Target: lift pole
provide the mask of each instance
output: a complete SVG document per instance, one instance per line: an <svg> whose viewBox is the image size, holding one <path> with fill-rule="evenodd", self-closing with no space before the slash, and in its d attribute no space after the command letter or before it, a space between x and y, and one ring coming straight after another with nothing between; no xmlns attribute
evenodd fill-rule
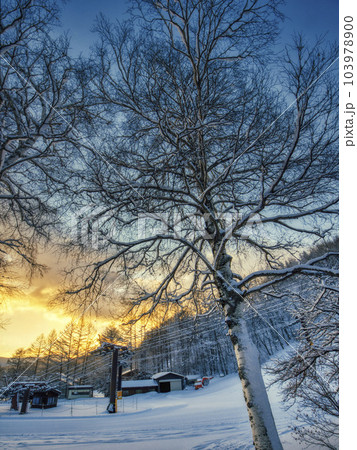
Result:
<svg viewBox="0 0 357 450"><path fill-rule="evenodd" d="M102 355L111 352L112 354L111 383L110 381L110 400L106 410L110 413L117 413L117 395L121 395L122 362L123 358L125 362L125 360L130 357L132 353L128 349L128 347L124 346L117 345L111 342L105 342L105 341L101 343L100 347L96 349L91 352L93 354L98 354ZM121 359L119 370L119 379L117 380L118 376L118 372L119 354Z"/></svg>
<svg viewBox="0 0 357 450"><path fill-rule="evenodd" d="M116 393L117 387L117 381L118 359L118 348L114 348L112 355L112 366L111 373L110 394L110 401L108 405L107 409L109 413L116 413L117 411Z"/></svg>

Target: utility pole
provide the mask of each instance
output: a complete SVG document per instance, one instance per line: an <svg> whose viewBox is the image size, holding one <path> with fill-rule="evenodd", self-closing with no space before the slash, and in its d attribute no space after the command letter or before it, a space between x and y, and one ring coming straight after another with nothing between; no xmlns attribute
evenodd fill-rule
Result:
<svg viewBox="0 0 357 450"><path fill-rule="evenodd" d="M116 406L118 400L122 400L122 369L123 367L120 361L119 360L118 372L117 389Z"/></svg>
<svg viewBox="0 0 357 450"><path fill-rule="evenodd" d="M110 393L110 401L108 406L107 409L109 413L116 413L117 411L116 393L117 387L117 381L118 359L118 348L114 348L112 355L112 367L111 372Z"/></svg>
<svg viewBox="0 0 357 450"><path fill-rule="evenodd" d="M118 391L122 391L122 368L123 368L121 363L119 361L118 376L118 382L117 389Z"/></svg>

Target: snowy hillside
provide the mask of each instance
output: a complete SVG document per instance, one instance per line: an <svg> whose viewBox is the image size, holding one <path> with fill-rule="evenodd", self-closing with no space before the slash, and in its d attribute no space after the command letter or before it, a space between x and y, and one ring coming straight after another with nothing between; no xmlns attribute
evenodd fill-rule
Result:
<svg viewBox="0 0 357 450"><path fill-rule="evenodd" d="M237 375L230 375L223 378L214 378L208 387L197 391L190 387L183 391L172 392L165 394L152 393L142 394L124 398L119 413L110 415L105 410L109 399L99 398L72 400L60 400L59 407L42 411L30 409L28 414L22 416L10 409L9 403L0 405L0 441L5 449L21 447L36 449L46 449L55 446L56 450L72 449L101 450L117 448L135 450L151 450L225 449L253 449L251 433L243 397ZM295 450L301 448L291 436L289 426L294 418L293 413L284 411L280 402L277 390L274 386L269 392L276 423L285 450Z"/></svg>

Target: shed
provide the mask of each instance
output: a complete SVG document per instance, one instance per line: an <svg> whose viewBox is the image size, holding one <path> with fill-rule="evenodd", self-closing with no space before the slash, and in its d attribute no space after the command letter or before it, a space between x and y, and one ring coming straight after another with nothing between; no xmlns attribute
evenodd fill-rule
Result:
<svg viewBox="0 0 357 450"><path fill-rule="evenodd" d="M48 387L45 381L15 381L17 382L10 383L9 387L6 388L2 393L3 396L9 396L7 395L13 396L14 393L19 393L22 400L22 398L23 392L28 388L30 388L31 392L31 393L37 390L40 390L45 388Z"/></svg>
<svg viewBox="0 0 357 450"><path fill-rule="evenodd" d="M44 389L40 391L34 392L33 395L31 406L31 408L43 408L45 409L57 406L58 398L61 393L61 391L57 389L53 388L47 388L49 389Z"/></svg>
<svg viewBox="0 0 357 450"><path fill-rule="evenodd" d="M158 383L158 392L162 393L180 390L183 390L185 385L185 376L172 372L160 372L152 376L152 379Z"/></svg>
<svg viewBox="0 0 357 450"><path fill-rule="evenodd" d="M197 375L191 374L190 375L186 375L185 378L186 384L190 386L193 386L197 380L201 378L201 376L196 374Z"/></svg>
<svg viewBox="0 0 357 450"><path fill-rule="evenodd" d="M152 379L146 379L142 380L138 380L122 381L122 388L123 396L128 396L136 394L158 391L158 384Z"/></svg>
<svg viewBox="0 0 357 450"><path fill-rule="evenodd" d="M44 381L24 381L22 382L15 382L10 385L2 395L11 396L11 409L18 410L20 402L23 402L26 397L31 403L31 407L38 408L48 408L57 406L58 397L62 392L46 384Z"/></svg>
<svg viewBox="0 0 357 450"><path fill-rule="evenodd" d="M91 385L75 385L71 386L67 386L66 393L66 398L69 399L84 398L88 398L93 397L93 386Z"/></svg>

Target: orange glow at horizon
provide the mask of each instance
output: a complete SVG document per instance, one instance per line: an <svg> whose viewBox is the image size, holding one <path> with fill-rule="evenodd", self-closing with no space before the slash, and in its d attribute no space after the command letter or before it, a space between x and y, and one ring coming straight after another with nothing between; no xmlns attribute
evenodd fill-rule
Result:
<svg viewBox="0 0 357 450"><path fill-rule="evenodd" d="M43 277L37 276L32 279L31 285L21 290L24 292L5 298L1 320L5 322L4 330L0 328L0 357L10 357L19 348L28 348L42 333L46 338L53 329L60 333L70 321L80 319L66 313L59 308L48 308L49 301L63 285L63 280L60 269L65 266L68 261L59 261L54 253L41 254L39 262L45 264L49 269ZM178 312L174 305L160 304L152 315L145 314L146 305L141 305L130 315L121 320L119 316L119 304L110 305L110 296L109 290L104 296L108 296L109 303L101 306L101 315L91 319L91 321L98 333L102 332L106 326L114 324L119 328L131 319L139 319L133 326L132 330L136 345L139 346L144 333L160 326L162 322L171 318ZM26 280L25 274L22 281L20 273L17 278L25 284ZM190 309L187 304L187 312L190 313Z"/></svg>
<svg viewBox="0 0 357 450"><path fill-rule="evenodd" d="M17 293L12 296L2 295L1 322L4 322L4 328L0 328L0 357L10 357L18 348L27 348L43 333L45 337L54 329L60 334L69 322L77 319L58 308L49 308L48 303L51 298L57 291L62 281L62 277L60 273L61 265L52 253L41 254L40 262L45 264L49 269L43 277L35 276L31 281L31 285L23 288L21 293ZM98 318L92 322L99 331L111 322L103 318ZM17 277L19 282L26 286L26 275L19 273Z"/></svg>
<svg viewBox="0 0 357 450"><path fill-rule="evenodd" d="M67 314L58 308L48 308L47 304L52 295L56 293L58 285L51 276L49 279L36 279L31 286L22 293L12 297L7 297L1 318L5 323L4 329L0 328L0 357L11 357L16 350L20 348L28 348L42 333L46 338L53 329L60 334L71 320L80 320L80 316L76 317ZM112 317L99 316L88 320L94 325L99 335L108 325L116 325L120 327L121 321ZM136 344L140 344L140 331L143 327L147 330L154 328L158 325L157 320L144 316L144 318L133 326Z"/></svg>
<svg viewBox="0 0 357 450"><path fill-rule="evenodd" d="M28 348L42 333L46 338L52 330L56 330L60 334L71 320L80 320L80 317L74 317L64 313L57 309L49 309L46 305L36 302L36 300L30 296L24 296L20 299L8 299L6 308L2 318L5 322L4 328L0 330L0 357L11 357L14 352L20 348ZM91 320L91 322L99 333L114 320L99 317Z"/></svg>

